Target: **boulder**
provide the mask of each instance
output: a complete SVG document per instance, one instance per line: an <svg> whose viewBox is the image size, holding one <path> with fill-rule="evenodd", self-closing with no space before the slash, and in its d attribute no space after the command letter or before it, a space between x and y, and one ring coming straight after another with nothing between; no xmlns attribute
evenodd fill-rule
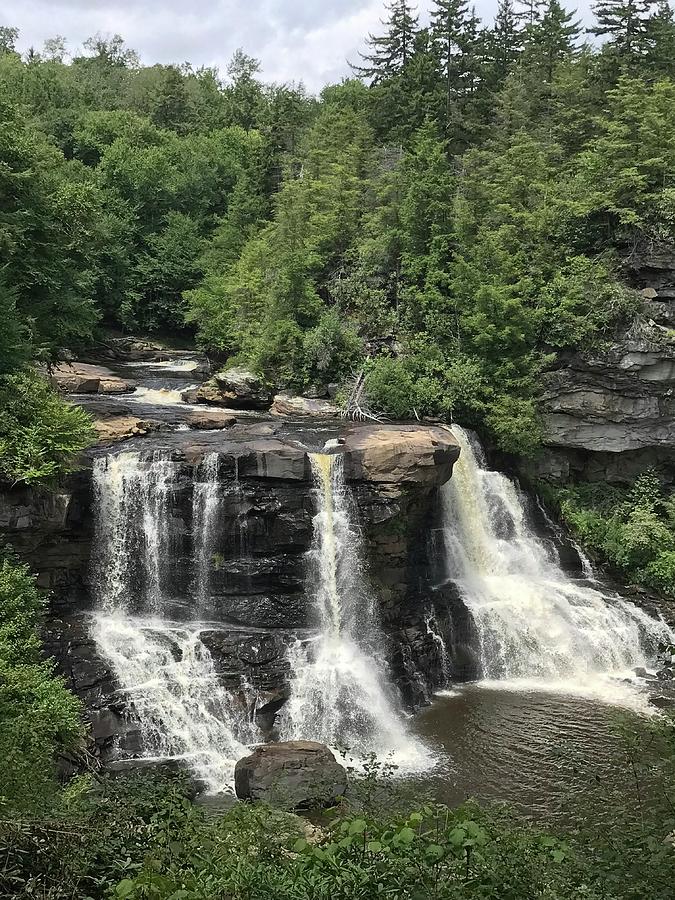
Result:
<svg viewBox="0 0 675 900"><path fill-rule="evenodd" d="M339 407L330 401L293 395L286 393L280 393L275 396L270 410L273 415L285 417L302 417L337 418L340 413Z"/></svg>
<svg viewBox="0 0 675 900"><path fill-rule="evenodd" d="M158 430L162 423L155 420L146 420L130 415L124 414L94 421L94 426L100 445L108 445L137 436L144 436Z"/></svg>
<svg viewBox="0 0 675 900"><path fill-rule="evenodd" d="M111 370L101 366L78 362L62 363L52 368L50 375L52 382L61 390L68 393L90 393L113 394L128 393L134 391L136 387L135 383L118 377Z"/></svg>
<svg viewBox="0 0 675 900"><path fill-rule="evenodd" d="M199 430L217 430L227 428L235 424L236 420L235 416L223 409L205 410L194 410L187 414L184 420L187 425L192 429Z"/></svg>
<svg viewBox="0 0 675 900"><path fill-rule="evenodd" d="M272 401L272 393L259 376L242 367L232 367L217 374L198 388L193 397L196 402L210 403L236 409L255 409L268 410Z"/></svg>
<svg viewBox="0 0 675 900"><path fill-rule="evenodd" d="M345 457L345 474L349 480L394 484L398 485L408 483L440 485L450 478L453 466L459 456L460 447L450 429L444 426L379 425L354 425L347 428L342 434Z"/></svg>
<svg viewBox="0 0 675 900"><path fill-rule="evenodd" d="M249 756L238 761L235 768L235 792L239 799L263 801L286 809L315 808L333 805L345 793L347 785L347 774L326 745L311 741L291 741L258 746Z"/></svg>

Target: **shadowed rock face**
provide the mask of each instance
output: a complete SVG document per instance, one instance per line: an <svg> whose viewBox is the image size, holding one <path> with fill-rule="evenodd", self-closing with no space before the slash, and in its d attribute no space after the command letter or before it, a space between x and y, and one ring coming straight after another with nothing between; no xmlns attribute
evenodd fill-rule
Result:
<svg viewBox="0 0 675 900"><path fill-rule="evenodd" d="M535 466L536 474L556 480L566 480L571 477L629 483L645 466L658 465L666 475L675 473L675 341L672 328L675 323L675 254L668 248L634 255L628 275L633 285L640 290L643 300L641 311L624 331L615 334L602 350L572 354L563 357L558 368L544 376L540 401L544 432L545 453Z"/></svg>
<svg viewBox="0 0 675 900"><path fill-rule="evenodd" d="M675 448L675 343L667 342L660 328L643 322L636 322L625 336L602 355L578 354L570 358L566 366L546 376L542 402L545 442L549 445L603 452L616 453L648 448Z"/></svg>
<svg viewBox="0 0 675 900"><path fill-rule="evenodd" d="M454 601L436 582L427 539L433 527L437 489L449 476L460 451L449 429L420 426L351 426L338 433L335 426L294 425L277 421L238 423L222 431L161 432L131 440L109 452L137 452L149 460L157 449L170 454L174 473L171 487L170 570L166 588L166 615L177 622L195 619L197 599L193 582L195 545L192 524L194 490L205 455L217 452L221 494L207 595L199 597L199 618L204 624L202 639L212 655L219 679L235 692L245 681L256 694L256 719L265 733L273 737L274 715L289 696L288 644L312 628L312 600L306 596L306 554L310 546L315 509L308 452L320 450L328 439L340 437L333 451L345 453L345 471L354 491L368 564L368 574L388 639L391 672L411 708L427 702L433 687L442 681L438 648L425 622L432 602L449 623ZM104 450L98 449L84 461L84 469L67 479L58 495L44 495L28 489L6 489L0 496L0 539L11 541L39 576L40 585L52 591L51 614L46 633L48 651L56 657L61 671L85 701L98 749L106 759L113 747L127 756L138 752L140 736L108 665L98 657L88 621L97 599L92 577L94 503L91 464Z"/></svg>

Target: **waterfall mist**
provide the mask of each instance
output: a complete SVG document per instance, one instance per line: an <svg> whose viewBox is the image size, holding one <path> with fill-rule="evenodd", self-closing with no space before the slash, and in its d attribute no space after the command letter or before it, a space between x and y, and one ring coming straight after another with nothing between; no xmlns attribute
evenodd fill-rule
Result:
<svg viewBox="0 0 675 900"><path fill-rule="evenodd" d="M291 697L283 709L280 728L283 739L309 739L321 741L359 761L374 753L382 761L387 760L403 771L421 768L428 764L427 750L410 735L387 677L384 655L384 636L379 628L372 598L364 578L360 549L361 543L343 476L343 464L341 455L312 454L311 461L317 510L314 519L308 586L313 604L318 632L311 640L297 642L288 652L293 674Z"/></svg>
<svg viewBox="0 0 675 900"><path fill-rule="evenodd" d="M444 531L448 578L455 582L475 624L484 680L517 681L593 695L610 702L623 702L630 690L617 679L631 675L635 667L648 665L662 643L674 641L672 629L586 577L572 580L563 570L552 544L542 541L530 528L523 499L514 483L501 473L487 469L481 453L461 427L452 426L462 450L451 480L443 487Z"/></svg>

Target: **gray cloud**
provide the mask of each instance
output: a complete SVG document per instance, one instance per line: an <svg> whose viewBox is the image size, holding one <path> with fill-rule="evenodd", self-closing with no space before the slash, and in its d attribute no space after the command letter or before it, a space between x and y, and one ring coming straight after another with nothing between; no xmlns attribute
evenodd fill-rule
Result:
<svg viewBox="0 0 675 900"><path fill-rule="evenodd" d="M385 14L382 0L241 0L127 0L5 0L0 22L21 29L20 50L42 46L44 40L57 34L66 36L71 54L77 52L87 37L97 33L122 35L129 46L138 50L144 63L190 62L194 65L213 65L224 71L233 52L239 47L261 60L265 79L279 81L303 81L310 90L317 91L324 85L350 73L346 60L356 61L367 33L380 31L380 18ZM493 15L497 0L476 0L477 13L488 21ZM429 0L419 2L422 20L426 19Z"/></svg>

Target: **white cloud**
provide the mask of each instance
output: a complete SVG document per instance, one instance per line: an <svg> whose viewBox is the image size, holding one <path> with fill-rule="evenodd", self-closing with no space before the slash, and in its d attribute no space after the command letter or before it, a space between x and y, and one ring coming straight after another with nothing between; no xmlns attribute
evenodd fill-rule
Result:
<svg viewBox="0 0 675 900"><path fill-rule="evenodd" d="M144 63L181 63L189 60L194 66L214 65L224 71L233 52L239 47L261 60L265 79L279 81L303 81L310 90L318 91L326 84L349 74L347 60L358 61L358 52L369 32L378 33L385 12L383 0L222 0L97 0L4 0L0 23L20 28L19 50L42 46L46 38L59 34L67 38L70 51L77 52L88 37L96 33L122 35L128 45L139 52ZM484 19L491 20L497 0L477 0L477 11ZM419 0L421 19L426 20L430 0Z"/></svg>

